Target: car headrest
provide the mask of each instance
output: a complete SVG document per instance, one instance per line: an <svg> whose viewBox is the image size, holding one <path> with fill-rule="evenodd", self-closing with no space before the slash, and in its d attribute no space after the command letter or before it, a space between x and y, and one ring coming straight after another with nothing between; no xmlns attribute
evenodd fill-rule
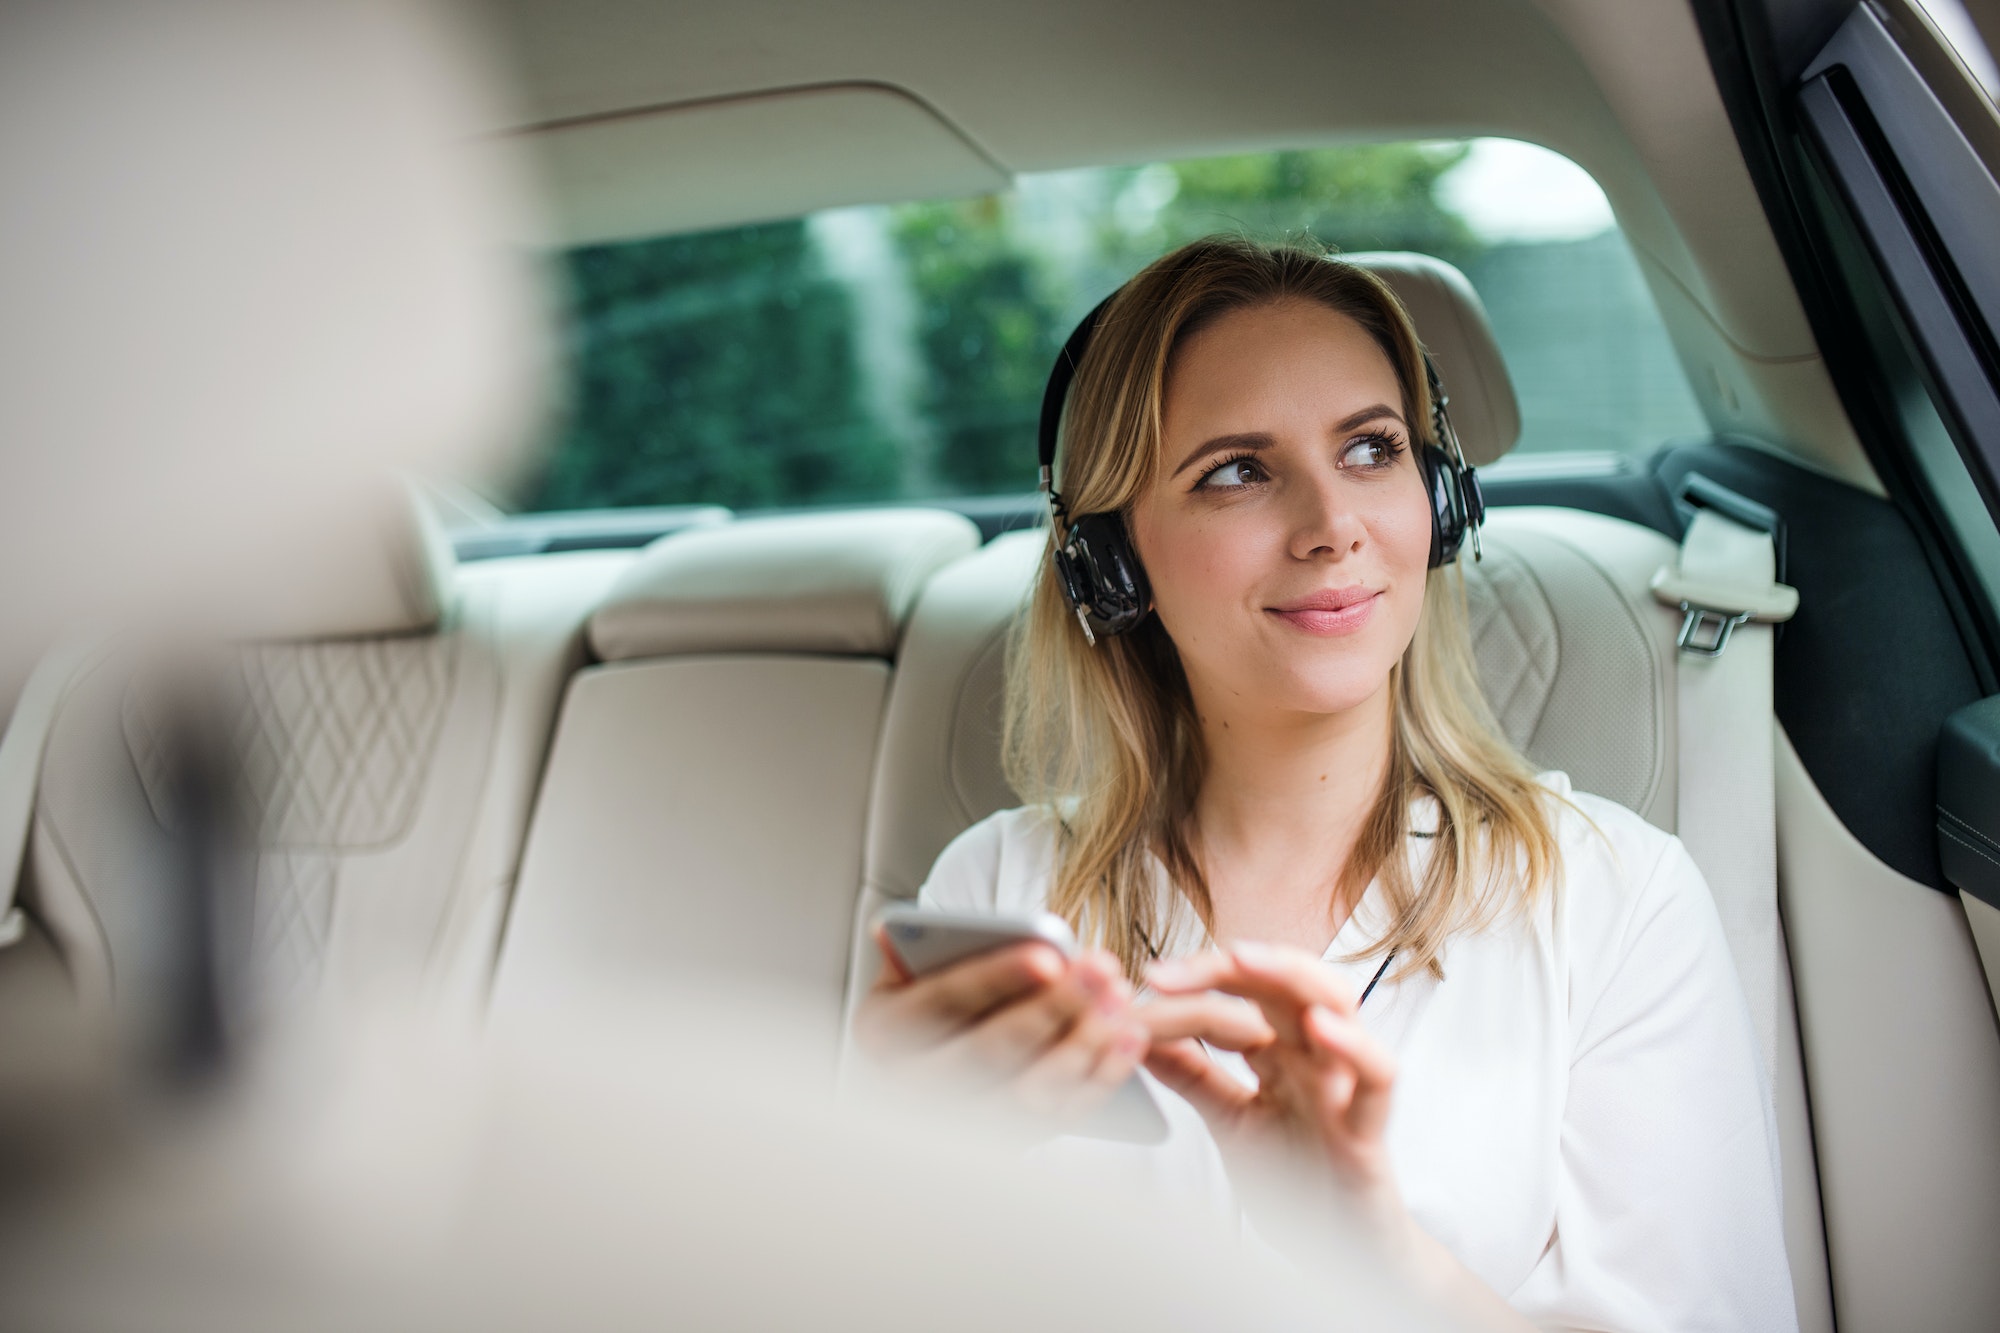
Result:
<svg viewBox="0 0 2000 1333"><path fill-rule="evenodd" d="M293 524L281 540L271 541L259 557L260 567L243 604L228 619L229 637L254 641L297 641L390 636L435 630L443 618L456 562L450 544L430 507L411 483L386 480L329 501L320 514Z"/></svg>
<svg viewBox="0 0 2000 1333"><path fill-rule="evenodd" d="M287 589L263 567L324 544L310 529L386 468L478 480L504 473L537 426L551 360L541 277L514 242L527 181L512 144L495 135L508 101L458 5L375 1L345 5L127 5L115 22L82 6L0 6L0 236L0 345L37 348L32 373L11 355L0 400L0 620L14 644L123 629L166 634L260 632L266 611L287 612ZM422 620L413 610L381 620L369 596L328 621L302 603L301 633L365 631Z"/></svg>
<svg viewBox="0 0 2000 1333"><path fill-rule="evenodd" d="M1469 463L1476 467L1496 461L1517 443L1521 428L1520 410L1506 366L1479 297L1461 271L1441 259L1412 252L1367 252L1339 255L1342 260L1369 269L1387 282L1409 313L1419 337L1433 357L1449 398L1449 414Z"/></svg>
<svg viewBox="0 0 2000 1333"><path fill-rule="evenodd" d="M697 653L766 652L892 657L912 603L933 572L979 546L979 530L962 515L930 509L889 509L751 519L673 534L653 543L618 581L587 627L593 651L604 662Z"/></svg>

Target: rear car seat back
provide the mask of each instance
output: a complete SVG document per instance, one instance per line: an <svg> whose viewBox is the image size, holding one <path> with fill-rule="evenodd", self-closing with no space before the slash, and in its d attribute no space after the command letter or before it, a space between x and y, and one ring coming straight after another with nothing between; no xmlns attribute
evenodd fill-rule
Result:
<svg viewBox="0 0 2000 1333"><path fill-rule="evenodd" d="M647 549L590 620L590 641L601 663L578 674L569 686L533 821L492 998L493 1021L600 990L628 994L697 977L756 982L804 994L826 1015L820 1039L830 1054L837 1037L848 928L861 882L862 840L880 726L905 617L932 573L976 548L979 534L966 519L939 510L886 511L745 521L668 536Z"/></svg>

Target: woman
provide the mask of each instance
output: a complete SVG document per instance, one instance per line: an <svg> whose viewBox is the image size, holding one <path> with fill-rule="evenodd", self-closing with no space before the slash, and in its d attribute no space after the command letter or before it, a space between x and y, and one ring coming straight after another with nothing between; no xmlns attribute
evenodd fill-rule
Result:
<svg viewBox="0 0 2000 1333"><path fill-rule="evenodd" d="M1174 1123L1166 1144L1134 1153L1159 1187L1236 1207L1227 1172L1276 1144L1312 1164L1419 1280L1501 1324L1617 1329L1794 1327L1778 1200L1776 1146L1748 1013L1706 885L1679 843L1613 803L1572 792L1562 774L1537 775L1497 732L1472 670L1462 579L1435 551L1425 448L1438 445L1423 351L1395 296L1365 270L1297 250L1211 238L1155 262L1111 299L1080 361L1065 420L1061 515L1115 515L1150 586L1149 615L1117 638L1087 633L1046 557L1010 664L1009 777L1031 803L976 824L940 855L921 901L957 911L1056 911L1094 948L1071 962L1027 944L912 981L891 965L857 1015L857 1040L888 1064L981 1069L1021 1104L1075 1121L1143 1063Z"/></svg>

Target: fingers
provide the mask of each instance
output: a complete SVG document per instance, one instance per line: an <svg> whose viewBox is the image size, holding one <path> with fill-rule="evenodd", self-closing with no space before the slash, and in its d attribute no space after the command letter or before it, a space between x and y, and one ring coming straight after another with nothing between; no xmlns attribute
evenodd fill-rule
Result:
<svg viewBox="0 0 2000 1333"><path fill-rule="evenodd" d="M1299 949L1239 941L1227 950L1155 963L1146 976L1151 987L1166 995L1211 990L1248 999L1257 1004L1280 1039L1296 1045L1304 1041L1299 1021L1304 1009L1315 1004L1347 1016L1358 1009L1357 996L1349 984L1317 957Z"/></svg>
<svg viewBox="0 0 2000 1333"><path fill-rule="evenodd" d="M1301 950L1241 941L1231 949L1231 954L1240 968L1247 989L1323 1006L1338 1013L1351 1016L1358 1011L1358 996L1349 983L1317 957Z"/></svg>
<svg viewBox="0 0 2000 1333"><path fill-rule="evenodd" d="M878 920L873 925L870 933L883 959L883 967L875 982L875 989L883 989L900 985L912 980L912 975L890 942L886 926Z"/></svg>
<svg viewBox="0 0 2000 1333"><path fill-rule="evenodd" d="M1025 943L992 950L910 982L909 993L944 1020L956 1024L969 1022L1059 981L1066 972L1064 959L1052 946L1038 943Z"/></svg>
<svg viewBox="0 0 2000 1333"><path fill-rule="evenodd" d="M1396 1073L1393 1058L1353 1019L1316 1007L1308 1011L1303 1024L1308 1040L1324 1073L1323 1093L1327 1108L1339 1114L1348 1133L1362 1139L1375 1139L1385 1131Z"/></svg>
<svg viewBox="0 0 2000 1333"><path fill-rule="evenodd" d="M1150 1045L1145 1058L1146 1067L1163 1084L1183 1097L1213 1126L1224 1126L1248 1108L1256 1098L1256 1092L1216 1065L1196 1040L1184 1039Z"/></svg>
<svg viewBox="0 0 2000 1333"><path fill-rule="evenodd" d="M1050 945L1026 943L990 951L907 982L880 981L857 1014L857 1035L865 1027L870 1043L891 1049L919 1050L936 1046L978 1023L981 1019L1056 984L1069 972L1066 962Z"/></svg>
<svg viewBox="0 0 2000 1333"><path fill-rule="evenodd" d="M1210 992L1197 995L1157 997L1138 1006L1135 1014L1145 1024L1154 1043L1194 1038L1224 1049L1245 1053L1274 1041L1276 1033L1256 1005L1236 997Z"/></svg>
<svg viewBox="0 0 2000 1333"><path fill-rule="evenodd" d="M1103 1103L1132 1074L1148 1048L1148 1032L1122 1008L1115 1012L1099 1007L1083 1015L1062 1038L1048 1048L1016 1079L1015 1094L1020 1105L1029 1111L1072 1123Z"/></svg>
<svg viewBox="0 0 2000 1333"><path fill-rule="evenodd" d="M1094 1010L1115 1015L1130 1006L1130 989L1107 954L1091 953L1070 962L1066 971L1031 995L1025 995L986 1013L939 1046L935 1054L938 1066L985 1078L1006 1079L1026 1070L1069 1033L1072 1027Z"/></svg>
<svg viewBox="0 0 2000 1333"><path fill-rule="evenodd" d="M1344 978L1304 951L1241 942L1226 950L1155 964L1147 979L1162 998L1141 1007L1142 1015L1159 1007L1158 1018L1148 1017L1157 1044L1147 1061L1157 1077L1193 1101L1204 1094L1227 1106L1238 1100L1216 1080L1227 1077L1196 1051L1172 1048L1175 1037L1196 1037L1243 1053L1258 1078L1262 1104L1284 1117L1309 1120L1334 1139L1349 1144L1378 1141L1386 1126L1396 1074L1393 1058L1360 1026L1357 997ZM1251 1000L1272 1035L1261 1043L1219 1039L1221 1025L1233 1022L1236 1038L1251 1035L1240 1013L1200 1001L1228 996Z"/></svg>
<svg viewBox="0 0 2000 1333"><path fill-rule="evenodd" d="M1357 996L1350 985L1316 956L1296 948L1241 941L1224 950L1156 962L1147 972L1148 983L1161 993L1182 994L1203 990L1218 990L1256 1000L1269 997L1301 1007L1316 1003L1349 1015L1357 1009Z"/></svg>
<svg viewBox="0 0 2000 1333"><path fill-rule="evenodd" d="M1386 1126L1396 1074L1394 1060L1357 1021L1315 1005L1302 1014L1303 1045L1276 1043L1247 1054L1247 1061L1259 1080L1259 1090L1266 1103L1283 1114L1313 1124L1328 1144L1352 1145L1378 1140Z"/></svg>

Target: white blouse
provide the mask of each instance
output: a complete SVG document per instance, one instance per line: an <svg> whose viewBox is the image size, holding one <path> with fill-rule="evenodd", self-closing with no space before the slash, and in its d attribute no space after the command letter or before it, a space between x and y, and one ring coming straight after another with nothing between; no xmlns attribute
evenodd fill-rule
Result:
<svg viewBox="0 0 2000 1333"><path fill-rule="evenodd" d="M1612 801L1573 792L1562 773L1541 780L1579 808L1555 802L1563 882L1532 911L1447 943L1441 981L1423 973L1379 985L1360 1012L1365 1028L1395 1056L1399 1069L1386 1145L1414 1219L1527 1318L1545 1328L1606 1330L1793 1330L1797 1324L1782 1232L1777 1142L1750 1017L1708 887L1680 842ZM954 911L1018 913L1042 910L1054 876L1057 822L1045 808L1004 810L965 831L939 856L919 902ZM1149 1077L1171 1127L1165 1142L1145 1147L1077 1137L1061 1139L1044 1159L1234 1219L1237 1210L1220 1156L1197 1111ZM1384 926L1371 888L1331 943L1325 958L1361 992L1382 960L1367 955ZM1209 947L1191 909L1175 894L1166 954ZM1413 858L1428 854L1421 831L1409 839Z"/></svg>

